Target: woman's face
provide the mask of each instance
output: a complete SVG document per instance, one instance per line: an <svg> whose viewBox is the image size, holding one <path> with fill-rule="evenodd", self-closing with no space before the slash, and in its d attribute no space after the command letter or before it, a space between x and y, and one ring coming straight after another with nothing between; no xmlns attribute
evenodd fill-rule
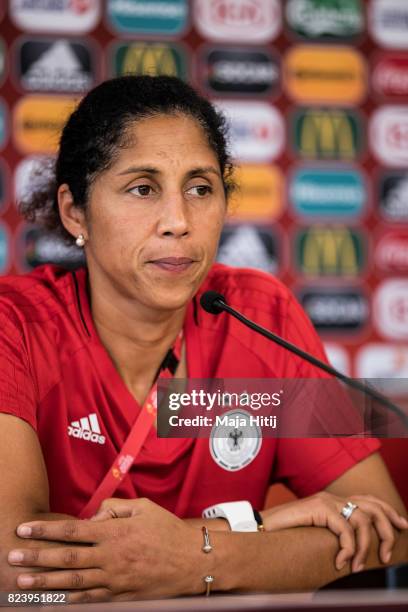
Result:
<svg viewBox="0 0 408 612"><path fill-rule="evenodd" d="M194 294L206 275L214 259L226 211L226 204L222 179L217 157L210 147L201 126L191 117L179 115L163 115L138 121L127 130L126 147L120 149L113 165L96 179L91 189L88 203L86 256L92 280L99 279L108 280L120 294L151 308L171 310L183 307Z"/></svg>

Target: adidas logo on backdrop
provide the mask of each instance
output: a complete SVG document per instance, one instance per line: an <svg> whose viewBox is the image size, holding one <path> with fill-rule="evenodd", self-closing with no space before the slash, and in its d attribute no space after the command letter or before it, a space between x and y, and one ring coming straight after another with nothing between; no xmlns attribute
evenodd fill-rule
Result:
<svg viewBox="0 0 408 612"><path fill-rule="evenodd" d="M77 438L101 444L105 444L105 436L101 435L101 432L96 414L92 413L86 417L81 418L79 421L73 421L68 427L68 435Z"/></svg>

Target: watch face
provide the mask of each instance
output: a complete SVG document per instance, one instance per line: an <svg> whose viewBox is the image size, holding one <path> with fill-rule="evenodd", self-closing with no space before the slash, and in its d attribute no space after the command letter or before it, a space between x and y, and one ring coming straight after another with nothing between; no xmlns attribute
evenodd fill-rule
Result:
<svg viewBox="0 0 408 612"><path fill-rule="evenodd" d="M228 471L237 471L242 469L248 465L257 457L262 445L262 434L259 426L250 422L252 418L248 411L240 409L229 411L222 415L217 417L217 422L212 429L209 441L209 446L212 458L222 468Z"/></svg>

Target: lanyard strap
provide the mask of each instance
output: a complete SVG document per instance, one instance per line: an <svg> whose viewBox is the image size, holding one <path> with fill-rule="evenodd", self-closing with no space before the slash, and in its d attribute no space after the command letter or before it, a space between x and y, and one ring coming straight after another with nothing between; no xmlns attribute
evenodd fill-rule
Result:
<svg viewBox="0 0 408 612"><path fill-rule="evenodd" d="M157 382L155 382L150 391L143 405L140 413L132 427L120 451L102 481L94 492L91 498L81 511L80 516L81 519L88 518L94 515L99 508L103 500L112 497L114 492L125 477L136 459L142 447L157 416ZM182 335L182 330L176 340L173 350L174 355L179 359L181 351ZM173 375L167 368L160 373L159 378L168 378Z"/></svg>

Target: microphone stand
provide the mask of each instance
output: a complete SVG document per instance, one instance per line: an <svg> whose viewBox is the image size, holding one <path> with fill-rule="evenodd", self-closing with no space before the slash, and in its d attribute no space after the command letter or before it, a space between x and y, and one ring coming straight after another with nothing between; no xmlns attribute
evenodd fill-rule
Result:
<svg viewBox="0 0 408 612"><path fill-rule="evenodd" d="M376 390L358 380L355 380L343 374L331 366L325 363L274 333L257 324L240 313L226 303L222 295L214 292L207 292L203 294L200 302L204 310L212 314L218 314L222 311L226 312L248 327L270 340L302 358L315 366L341 380L348 386L368 395L372 398L379 402L401 419L408 430L408 416L395 404L386 397ZM203 297L212 293L214 298L210 303Z"/></svg>

